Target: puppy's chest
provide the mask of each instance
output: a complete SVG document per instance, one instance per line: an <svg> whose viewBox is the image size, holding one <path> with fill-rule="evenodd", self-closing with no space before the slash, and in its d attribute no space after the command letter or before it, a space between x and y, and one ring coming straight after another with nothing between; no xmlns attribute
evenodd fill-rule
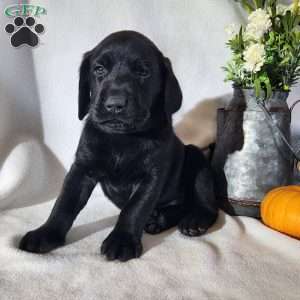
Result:
<svg viewBox="0 0 300 300"><path fill-rule="evenodd" d="M138 181L142 179L141 164L137 165L137 162L134 163L135 160L131 161L131 158L126 155L117 154L111 159L106 161L105 167L101 170L99 170L99 181L106 196L112 200L119 208L122 208L132 193L135 185Z"/></svg>
<svg viewBox="0 0 300 300"><path fill-rule="evenodd" d="M104 153L99 153L93 160L94 162L92 166L93 171L96 176L100 179L103 177L108 177L113 180L117 180L119 178L126 177L131 174L132 168L135 163L136 159L134 156L129 153L121 152L116 152L112 151Z"/></svg>
<svg viewBox="0 0 300 300"><path fill-rule="evenodd" d="M101 185L106 196L112 200L117 206L121 208L132 193L135 187L151 169L153 164L153 159L157 154L157 150L153 151L153 143L149 143L126 143L126 145L110 145L109 143L103 144L89 145L84 153L78 156L79 160L88 167L91 176L93 176Z"/></svg>
<svg viewBox="0 0 300 300"><path fill-rule="evenodd" d="M135 161L133 157L131 157L129 153L116 152L111 154L108 158L105 163L105 167L104 169L106 177L107 177L113 181L123 180L123 179L128 177L129 176L130 176L132 165Z"/></svg>

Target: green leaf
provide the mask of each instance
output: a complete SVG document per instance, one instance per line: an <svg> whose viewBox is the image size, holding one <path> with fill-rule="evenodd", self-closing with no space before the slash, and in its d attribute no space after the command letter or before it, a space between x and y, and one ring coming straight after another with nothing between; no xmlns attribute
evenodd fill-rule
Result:
<svg viewBox="0 0 300 300"><path fill-rule="evenodd" d="M296 15L293 23L293 27L295 27L299 25L300 25L300 15L297 16Z"/></svg>
<svg viewBox="0 0 300 300"><path fill-rule="evenodd" d="M290 58L289 57L285 57L279 64L280 66L287 65L285 64L289 63Z"/></svg>
<svg viewBox="0 0 300 300"><path fill-rule="evenodd" d="M285 19L287 24L287 28L286 32L289 33L291 31L293 24L293 19L291 11L287 11L286 16L285 14Z"/></svg>
<svg viewBox="0 0 300 300"><path fill-rule="evenodd" d="M265 0L254 0L254 2L256 9L260 8L264 8L265 2Z"/></svg>
<svg viewBox="0 0 300 300"><path fill-rule="evenodd" d="M254 80L254 84L255 94L258 99L259 98L261 93L261 83L259 78L257 78Z"/></svg>
<svg viewBox="0 0 300 300"><path fill-rule="evenodd" d="M282 22L282 24L286 33L290 32L289 31L288 22L287 18L288 20L287 14L281 18Z"/></svg>
<svg viewBox="0 0 300 300"><path fill-rule="evenodd" d="M271 13L273 18L275 18L277 13L277 0L268 0L270 1L266 1L266 6L271 8Z"/></svg>
<svg viewBox="0 0 300 300"><path fill-rule="evenodd" d="M243 28L241 25L239 33L239 47L242 52L244 49L243 34Z"/></svg>
<svg viewBox="0 0 300 300"><path fill-rule="evenodd" d="M275 40L275 36L273 31L272 30L269 34L269 38L268 42L269 44L273 44Z"/></svg>
<svg viewBox="0 0 300 300"><path fill-rule="evenodd" d="M244 8L249 14L253 12L255 9L247 0L241 0L241 3Z"/></svg>
<svg viewBox="0 0 300 300"><path fill-rule="evenodd" d="M271 84L269 78L266 78L264 81L264 82L266 89L266 97L267 99L271 97L272 93L272 89Z"/></svg>

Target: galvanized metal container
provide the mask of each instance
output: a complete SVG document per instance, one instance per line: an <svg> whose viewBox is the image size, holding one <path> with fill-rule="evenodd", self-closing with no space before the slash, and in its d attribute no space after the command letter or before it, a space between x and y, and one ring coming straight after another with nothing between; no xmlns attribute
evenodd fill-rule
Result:
<svg viewBox="0 0 300 300"><path fill-rule="evenodd" d="M264 112L257 103L257 100L253 89L245 89L235 88L233 98L228 107L218 110L218 118L217 139L216 146L213 158L213 165L216 175L217 195L221 202L224 210L233 215L243 215L255 217L260 217L260 211L259 207L262 199L267 192L275 187L290 184L292 180L293 168L293 161L291 153L279 134L279 131L268 121ZM272 97L266 102L266 108L270 113L273 120L281 130L288 141L290 141L290 133L291 115L286 101L289 93L279 91L273 93Z"/></svg>

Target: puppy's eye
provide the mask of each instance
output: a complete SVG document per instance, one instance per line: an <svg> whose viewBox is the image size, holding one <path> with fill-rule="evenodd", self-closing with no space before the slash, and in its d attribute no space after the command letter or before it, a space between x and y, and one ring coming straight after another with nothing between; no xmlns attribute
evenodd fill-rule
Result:
<svg viewBox="0 0 300 300"><path fill-rule="evenodd" d="M94 71L93 71L96 76L99 77L104 77L107 73L107 69L102 65L97 65L94 69Z"/></svg>
<svg viewBox="0 0 300 300"><path fill-rule="evenodd" d="M133 72L139 77L146 78L150 76L151 75L150 68L149 64L145 62L136 61L133 67Z"/></svg>

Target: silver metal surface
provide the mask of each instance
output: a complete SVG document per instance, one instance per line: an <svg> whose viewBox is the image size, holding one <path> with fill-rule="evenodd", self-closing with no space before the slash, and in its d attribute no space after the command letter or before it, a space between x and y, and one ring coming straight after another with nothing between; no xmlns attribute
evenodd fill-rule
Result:
<svg viewBox="0 0 300 300"><path fill-rule="evenodd" d="M226 195L221 195L221 198L226 198L233 207L234 214L254 216L259 217L259 204L267 192L276 187L292 183L293 167L293 161L291 152L285 143L278 129L271 122L267 120L267 116L258 104L253 89L236 89L234 95L233 99L228 107L222 111L224 123L218 126L218 136L221 137L217 143L217 155L220 159L220 149L224 147L223 151L224 157L215 163L220 166L220 161L223 161L223 169L226 180ZM274 92L270 100L266 101L266 107L272 117L273 122L280 128L286 139L290 142L290 125L291 121L290 112L286 102L289 93L281 92ZM228 139L234 130L228 131L229 126L226 122L235 122L235 115L239 115L241 120L242 132L240 139L242 139L241 147L236 150L232 150L234 145L228 147L223 135ZM231 126L238 126L235 124L231 124ZM239 141L233 142L239 144Z"/></svg>

